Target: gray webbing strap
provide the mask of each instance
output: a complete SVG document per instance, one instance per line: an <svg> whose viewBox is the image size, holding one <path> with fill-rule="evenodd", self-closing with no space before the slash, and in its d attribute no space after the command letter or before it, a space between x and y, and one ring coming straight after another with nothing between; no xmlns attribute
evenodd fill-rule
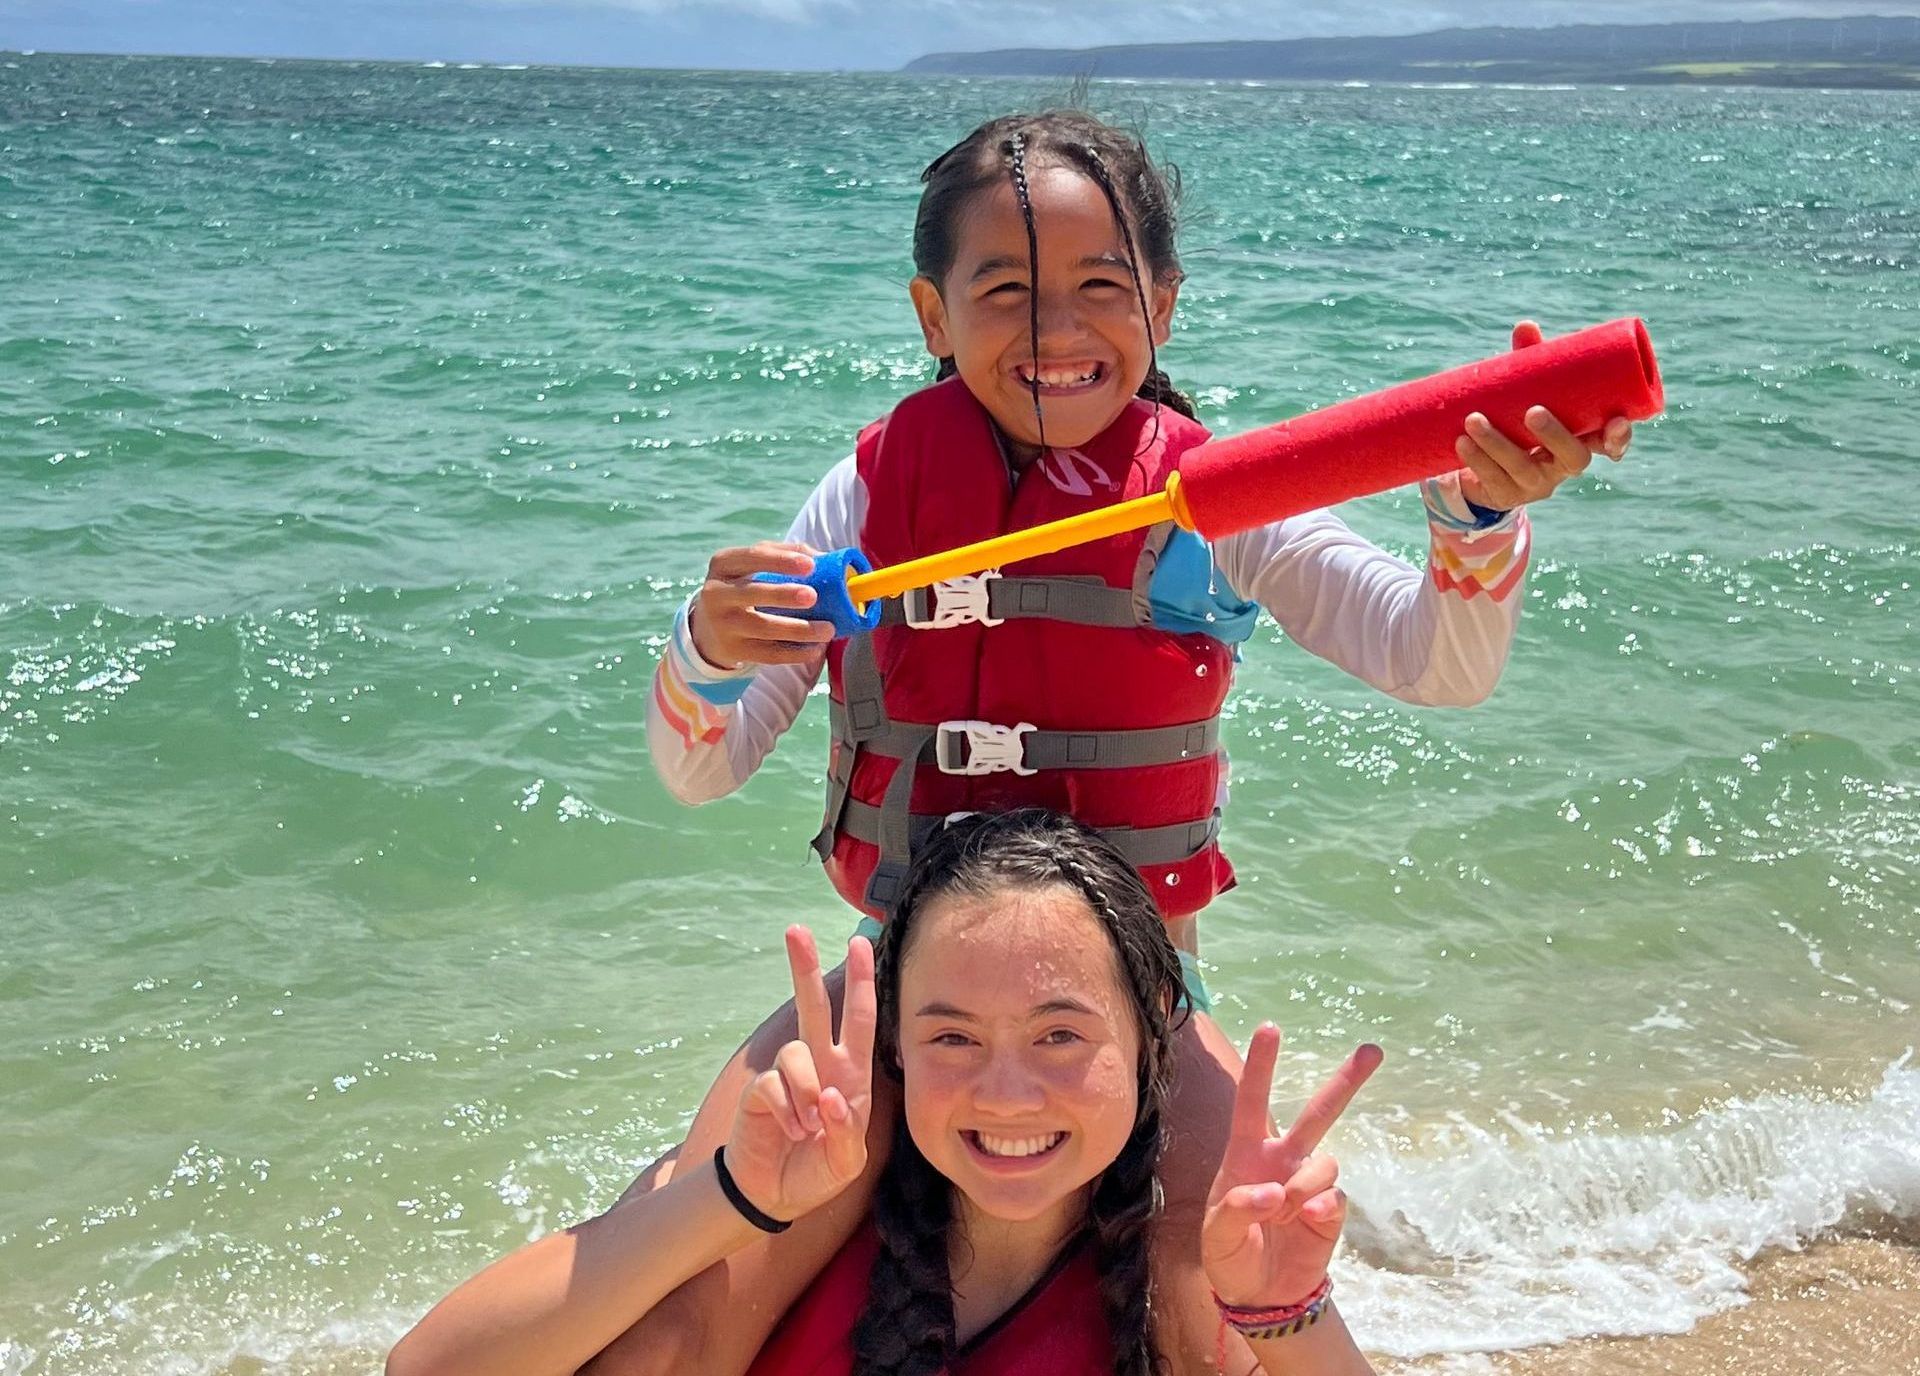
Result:
<svg viewBox="0 0 1920 1376"><path fill-rule="evenodd" d="M938 733L935 726L887 721L877 730L868 733L858 741L862 748L887 758L904 759L917 759L923 748ZM830 704L831 730L836 741L851 738L844 734L848 729L845 708L836 700Z"/></svg>
<svg viewBox="0 0 1920 1376"><path fill-rule="evenodd" d="M1146 765L1172 764L1209 755L1220 748L1220 717L1211 717L1181 726L1154 726L1135 731L1028 731L1024 737L1020 763L1026 769L1136 769ZM915 722L891 722L861 739L861 748L894 760L918 759L930 736L936 745L934 763L950 774L963 773L967 761L964 728L949 731ZM839 703L834 703L834 739L839 739L841 717Z"/></svg>
<svg viewBox="0 0 1920 1376"><path fill-rule="evenodd" d="M1101 828L1101 834L1136 868L1177 863L1193 857L1218 837L1219 815L1217 811L1203 820L1146 828ZM841 828L854 839L881 846L887 823L884 808L848 799L841 820ZM949 820L940 814L912 814L909 819L908 832L911 853L917 853Z"/></svg>
<svg viewBox="0 0 1920 1376"><path fill-rule="evenodd" d="M1219 719L1211 718L1204 721L1171 727L1099 732L1032 731L1025 736L1024 765L1032 769L1100 769L1142 767L1210 756L1218 749Z"/></svg>
<svg viewBox="0 0 1920 1376"><path fill-rule="evenodd" d="M809 845L823 863L831 855L835 835L848 799L857 748L853 743L836 735L832 745L825 811L822 825Z"/></svg>
<svg viewBox="0 0 1920 1376"><path fill-rule="evenodd" d="M866 891L868 905L890 912L897 902L904 884L913 851L911 797L919 760L931 752L933 741L930 735L923 744L921 756L904 759L897 766L877 811L879 824L875 840L879 854Z"/></svg>
<svg viewBox="0 0 1920 1376"><path fill-rule="evenodd" d="M852 742L861 743L888 725L883 681L877 666L872 635L860 634L849 638L841 666L841 685L844 703L835 703L842 713L835 718L835 732L844 731Z"/></svg>
<svg viewBox="0 0 1920 1376"><path fill-rule="evenodd" d="M884 701L884 686L876 663L871 634L851 636L842 658L841 685L846 702L834 701L831 714L832 754L823 824L810 844L823 863L832 852L833 838L849 791L860 744L889 728Z"/></svg>
<svg viewBox="0 0 1920 1376"><path fill-rule="evenodd" d="M988 582L988 615L997 620L1046 618L1081 625L1116 628L1135 628L1140 624L1131 589L1115 588L1094 577L1023 578L1005 576ZM883 609L881 625L908 624L909 616L918 621L930 620L937 596L929 586L909 590L899 600L888 599Z"/></svg>

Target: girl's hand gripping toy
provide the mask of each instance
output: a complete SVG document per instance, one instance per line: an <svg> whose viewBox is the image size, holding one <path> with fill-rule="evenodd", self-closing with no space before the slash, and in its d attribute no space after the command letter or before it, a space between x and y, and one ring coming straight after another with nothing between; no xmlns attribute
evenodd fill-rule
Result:
<svg viewBox="0 0 1920 1376"><path fill-rule="evenodd" d="M882 600L906 591L1168 520L1211 540L1459 468L1454 442L1468 414L1479 410L1504 434L1525 436L1527 408L1544 404L1576 435L1597 431L1616 414L1638 422L1662 412L1665 393L1644 321L1630 316L1367 395L1190 450L1162 492L876 571L859 551L850 547L821 555L807 577L761 573L760 581L808 583L818 595L813 609L782 614L832 622L841 637L871 630L879 623Z"/></svg>

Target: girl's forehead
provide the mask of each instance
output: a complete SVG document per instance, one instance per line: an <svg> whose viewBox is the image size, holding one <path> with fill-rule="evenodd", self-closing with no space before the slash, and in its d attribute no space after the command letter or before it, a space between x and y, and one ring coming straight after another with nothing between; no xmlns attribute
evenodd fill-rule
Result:
<svg viewBox="0 0 1920 1376"><path fill-rule="evenodd" d="M1107 932L1078 889L1063 884L1036 889L1005 890L983 896L953 894L936 899L919 914L902 973L903 1008L909 1016L930 1000L984 1014L1021 1015L1054 999L1072 998L1111 1016L1123 1008L1127 998L1117 953Z"/></svg>
<svg viewBox="0 0 1920 1376"><path fill-rule="evenodd" d="M1031 169L1028 178L1028 195L1043 262L1057 249L1066 249L1072 258L1108 253L1125 261L1125 247L1111 207L1101 187L1083 172L1066 166L1052 165ZM965 267L967 261L1007 255L1027 259L1026 223L1013 182L1009 176L979 190L969 202L958 239L957 269Z"/></svg>

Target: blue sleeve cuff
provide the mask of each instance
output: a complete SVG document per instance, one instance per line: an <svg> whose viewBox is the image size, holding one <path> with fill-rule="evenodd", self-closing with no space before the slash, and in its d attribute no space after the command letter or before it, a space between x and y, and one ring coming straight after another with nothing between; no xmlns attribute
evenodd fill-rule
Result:
<svg viewBox="0 0 1920 1376"><path fill-rule="evenodd" d="M676 615L668 651L674 658L681 677L687 689L708 704L719 707L736 705L750 688L756 672L752 666L729 672L707 663L694 646L688 625L688 613L691 603L683 604Z"/></svg>
<svg viewBox="0 0 1920 1376"><path fill-rule="evenodd" d="M1511 509L1501 509L1485 507L1463 496L1462 500L1476 519L1475 529L1484 530L1497 524L1509 515Z"/></svg>
<svg viewBox="0 0 1920 1376"><path fill-rule="evenodd" d="M1513 522L1515 511L1483 506L1466 498L1460 488L1458 472L1423 480L1419 486L1430 524L1441 530L1456 533L1476 534L1501 528Z"/></svg>

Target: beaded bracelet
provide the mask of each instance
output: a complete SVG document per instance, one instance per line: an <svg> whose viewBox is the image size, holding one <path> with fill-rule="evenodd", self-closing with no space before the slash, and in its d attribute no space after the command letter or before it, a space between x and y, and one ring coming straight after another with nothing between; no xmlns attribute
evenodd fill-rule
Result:
<svg viewBox="0 0 1920 1376"><path fill-rule="evenodd" d="M1291 1305L1276 1307L1253 1307L1230 1304L1214 1292L1213 1298L1225 1323L1250 1341L1271 1340L1295 1334L1316 1323L1330 1303L1333 1280L1328 1276L1306 1299Z"/></svg>

